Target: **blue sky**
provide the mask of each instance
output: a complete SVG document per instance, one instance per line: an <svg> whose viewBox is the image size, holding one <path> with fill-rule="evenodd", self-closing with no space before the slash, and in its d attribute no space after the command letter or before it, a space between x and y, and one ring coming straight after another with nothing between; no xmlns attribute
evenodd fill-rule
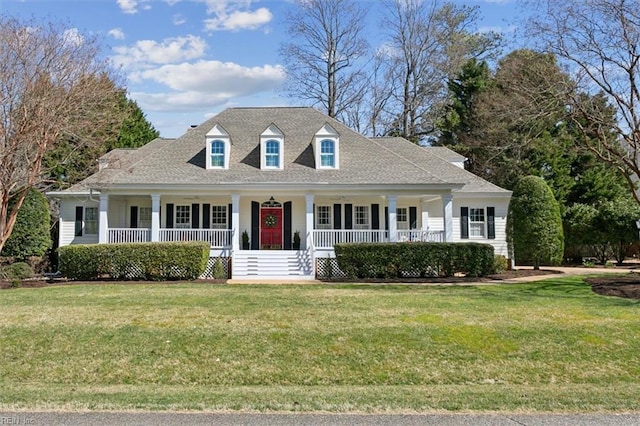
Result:
<svg viewBox="0 0 640 426"><path fill-rule="evenodd" d="M69 29L99 36L109 48L107 52L127 77L126 84L130 97L138 103L149 120L164 137L179 137L192 124L198 124L229 106L274 106L296 104L281 93L284 74L278 49L287 36L284 12L293 5L291 0L0 0L0 14L28 19L32 17L67 24ZM491 29L511 38L516 32L518 7L515 0L454 0L458 3L479 7L482 18L478 30ZM379 0L361 0L371 6L367 26L372 47L382 43L382 32L379 27L380 15L384 9Z"/></svg>

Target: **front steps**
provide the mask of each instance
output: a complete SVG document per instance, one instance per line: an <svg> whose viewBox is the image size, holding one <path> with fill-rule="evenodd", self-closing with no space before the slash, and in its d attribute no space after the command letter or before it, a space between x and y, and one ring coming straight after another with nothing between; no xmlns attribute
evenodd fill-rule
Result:
<svg viewBox="0 0 640 426"><path fill-rule="evenodd" d="M232 279L237 280L311 280L315 280L312 257L308 250L293 251L289 250L265 250L261 251L241 250L235 252L233 256L232 267Z"/></svg>

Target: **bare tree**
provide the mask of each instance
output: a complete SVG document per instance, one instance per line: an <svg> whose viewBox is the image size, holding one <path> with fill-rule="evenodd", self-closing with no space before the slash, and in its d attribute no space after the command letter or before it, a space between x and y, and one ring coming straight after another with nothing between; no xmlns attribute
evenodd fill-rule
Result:
<svg viewBox="0 0 640 426"><path fill-rule="evenodd" d="M363 30L367 10L362 3L354 0L296 0L294 9L287 15L289 42L283 44L280 50L287 73L285 92L292 97L309 101L313 106L321 106L329 116L339 118L361 101L367 82L365 77L364 66L367 59L368 45L363 35Z"/></svg>
<svg viewBox="0 0 640 426"><path fill-rule="evenodd" d="M115 76L104 62L99 60L99 46L96 40L84 37L74 30L64 30L61 25L43 24L33 21L25 22L0 16L0 251L12 232L18 212L29 189L40 185L46 175L43 165L43 158L63 137L81 144L99 143L99 140L88 140L87 135L100 135L99 129L108 128L119 120L111 113L110 102L117 102Z"/></svg>
<svg viewBox="0 0 640 426"><path fill-rule="evenodd" d="M388 13L382 25L390 31L390 41L386 49L387 55L387 80L396 83L392 90L392 102L388 102L388 108L396 112L394 122L386 123L387 133L398 134L415 142L435 132L435 121L447 99L447 81L458 73L464 63L471 57L482 59L497 52L501 38L495 33L478 34L472 28L479 18L477 7L458 6L454 4L437 0L387 0Z"/></svg>
<svg viewBox="0 0 640 426"><path fill-rule="evenodd" d="M626 176L636 201L640 204L640 197L635 189L640 173L640 3L636 0L546 0L542 6L539 1L531 2L533 13L529 26L530 33L542 41L544 49L563 60L580 88L570 102L574 125L582 130L582 143L602 160L615 166ZM617 121L612 124L610 111L602 106L603 99L615 109Z"/></svg>

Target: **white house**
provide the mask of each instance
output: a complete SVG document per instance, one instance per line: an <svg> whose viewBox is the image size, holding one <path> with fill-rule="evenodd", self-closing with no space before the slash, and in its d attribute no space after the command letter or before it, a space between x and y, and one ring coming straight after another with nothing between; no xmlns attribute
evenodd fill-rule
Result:
<svg viewBox="0 0 640 426"><path fill-rule="evenodd" d="M112 151L99 160L99 171L71 188L48 195L60 201L60 246L71 244L164 241L203 240L211 243L211 257L230 259L232 278L314 279L319 258L333 256L333 244L342 242L415 241L483 242L493 245L497 254L508 255L505 233L507 210L511 193L463 170L463 157L444 147L421 147L401 138L367 138L312 108L231 108L193 128L177 139L157 139L138 149ZM249 237L249 247L243 246L243 232ZM295 246L295 232L301 237L300 247Z"/></svg>

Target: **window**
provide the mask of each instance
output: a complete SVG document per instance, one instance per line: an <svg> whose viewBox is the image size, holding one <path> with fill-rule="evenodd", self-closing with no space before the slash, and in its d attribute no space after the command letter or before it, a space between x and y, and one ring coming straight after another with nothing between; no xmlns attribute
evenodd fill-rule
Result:
<svg viewBox="0 0 640 426"><path fill-rule="evenodd" d="M139 227L142 228L150 228L151 226L151 213L152 215L151 207L140 207L139 210Z"/></svg>
<svg viewBox="0 0 640 426"><path fill-rule="evenodd" d="M409 229L409 225L407 208L405 207L401 207L396 209L396 213L397 229L401 230L405 230Z"/></svg>
<svg viewBox="0 0 640 426"><path fill-rule="evenodd" d="M265 166L271 168L280 168L280 143L274 140L270 140L265 143Z"/></svg>
<svg viewBox="0 0 640 426"><path fill-rule="evenodd" d="M469 208L469 237L479 237L481 238L485 236L485 216L483 208Z"/></svg>
<svg viewBox="0 0 640 426"><path fill-rule="evenodd" d="M85 207L84 212L84 233L88 235L98 235L98 207Z"/></svg>
<svg viewBox="0 0 640 426"><path fill-rule="evenodd" d="M223 205L211 205L211 229L228 229L227 224L227 206Z"/></svg>
<svg viewBox="0 0 640 426"><path fill-rule="evenodd" d="M206 156L206 169L229 169L230 138L227 133L220 125L216 124L205 136Z"/></svg>
<svg viewBox="0 0 640 426"><path fill-rule="evenodd" d="M316 206L316 222L315 229L332 229L332 210L331 206L325 205Z"/></svg>
<svg viewBox="0 0 640 426"><path fill-rule="evenodd" d="M321 141L320 155L321 161L321 166L324 167L335 168L335 143L333 140L325 139Z"/></svg>
<svg viewBox="0 0 640 426"><path fill-rule="evenodd" d="M211 142L211 154L210 163L212 168L225 168L225 143L221 140L215 140Z"/></svg>
<svg viewBox="0 0 640 426"><path fill-rule="evenodd" d="M354 229L369 229L369 206L354 206Z"/></svg>
<svg viewBox="0 0 640 426"><path fill-rule="evenodd" d="M187 205L177 205L175 213L175 228L187 229L191 228L191 222L190 217L191 207Z"/></svg>

